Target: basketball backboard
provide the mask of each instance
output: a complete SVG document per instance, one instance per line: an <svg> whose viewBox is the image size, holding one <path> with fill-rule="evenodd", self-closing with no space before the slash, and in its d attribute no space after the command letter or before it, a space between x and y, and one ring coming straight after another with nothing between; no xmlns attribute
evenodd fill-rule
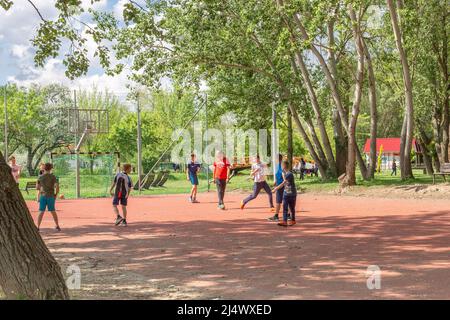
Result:
<svg viewBox="0 0 450 320"><path fill-rule="evenodd" d="M108 110L102 109L82 109L74 108L72 109L68 109L68 128L70 133L75 134L91 133L92 134L107 134L109 131L109 117Z"/></svg>

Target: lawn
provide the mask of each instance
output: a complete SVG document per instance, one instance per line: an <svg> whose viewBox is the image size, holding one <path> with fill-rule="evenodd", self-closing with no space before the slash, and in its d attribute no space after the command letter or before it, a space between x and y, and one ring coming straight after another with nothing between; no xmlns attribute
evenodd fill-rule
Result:
<svg viewBox="0 0 450 320"><path fill-rule="evenodd" d="M357 180L358 186L355 188L364 188L378 186L391 186L415 184L432 184L432 176L423 174L422 170L414 170L415 179L407 181L402 181L399 176L392 177L389 172L384 172L377 174L375 179L371 181L364 181L359 174ZM92 176L82 175L81 180L81 196L84 198L109 197L108 191L111 181L111 177L99 175ZM164 187L152 188L149 190L142 190L142 195L177 194L187 193L190 189L190 184L186 179L185 173L174 173L172 172ZM330 192L338 187L338 181L322 181L316 177L307 177L303 180L297 179L297 186L304 192ZM250 191L252 188L252 183L249 177L249 171L243 171L232 179L227 188L230 191L242 190L243 191ZM75 177L72 175L59 177L60 180L61 192L67 199L75 198ZM27 181L34 181L36 177L28 178L23 177L20 182L20 188L26 200L31 200L35 199L35 192L31 190L28 194L24 191ZM207 191L206 175L201 173L200 178L199 192L203 192ZM137 175L132 175L133 182L137 180ZM215 185L210 185L211 190L215 191Z"/></svg>

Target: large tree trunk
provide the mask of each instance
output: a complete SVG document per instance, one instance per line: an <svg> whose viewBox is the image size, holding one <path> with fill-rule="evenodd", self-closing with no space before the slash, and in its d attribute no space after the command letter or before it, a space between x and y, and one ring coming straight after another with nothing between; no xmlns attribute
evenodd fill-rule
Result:
<svg viewBox="0 0 450 320"><path fill-rule="evenodd" d="M337 171L338 177L344 173L345 173L347 160L347 140L343 130L339 113L336 108L333 108L332 114L333 126L334 138L336 153L336 163Z"/></svg>
<svg viewBox="0 0 450 320"><path fill-rule="evenodd" d="M0 272L0 285L8 299L17 299L21 298L32 299L69 299L68 292L60 267L47 248L36 228L23 198L11 174L10 168L6 163L0 151Z"/></svg>
<svg viewBox="0 0 450 320"><path fill-rule="evenodd" d="M427 174L430 175L434 173L433 169L432 158L430 154L429 146L432 140L428 137L423 129L419 129L420 137L418 140L419 145L422 151L422 154L426 171Z"/></svg>
<svg viewBox="0 0 450 320"><path fill-rule="evenodd" d="M352 109L348 129L348 159L346 169L346 174L345 179L341 182L341 186L349 186L356 185L356 178L355 169L356 159L358 159L361 168L365 168L365 164L361 162L360 155L356 155L359 151L356 141L356 126L360 108L362 89L364 74L364 62L365 58L359 21L351 5L349 3L349 15L352 21L353 26L352 27L353 35L357 53L357 62L356 79ZM367 172L362 172L363 176Z"/></svg>
<svg viewBox="0 0 450 320"><path fill-rule="evenodd" d="M401 153L403 153L403 161L401 164L401 177L403 180L413 178L411 162L411 154L414 126L414 114L412 90L412 83L408 61L406 52L403 46L403 40L401 28L399 22L399 18L397 14L397 5L391 0L387 0L387 4L390 14L392 27L394 32L397 48L402 66L405 97L405 121L406 119L405 137L402 145L401 146ZM400 5L402 3L398 1Z"/></svg>
<svg viewBox="0 0 450 320"><path fill-rule="evenodd" d="M321 178L325 180L328 179L326 165L323 164L320 159L316 152L312 143L301 122L297 112L293 104L289 102L289 108L291 112L294 121L297 127L302 138L303 139L310 154L313 159L318 166L321 177Z"/></svg>
<svg viewBox="0 0 450 320"><path fill-rule="evenodd" d="M369 94L370 118L370 147L369 162L369 166L367 174L369 178L373 179L377 165L377 152L376 148L377 130L377 106L376 83L374 70L373 68L371 56L364 38L362 38L364 49L365 57L367 65L368 76Z"/></svg>

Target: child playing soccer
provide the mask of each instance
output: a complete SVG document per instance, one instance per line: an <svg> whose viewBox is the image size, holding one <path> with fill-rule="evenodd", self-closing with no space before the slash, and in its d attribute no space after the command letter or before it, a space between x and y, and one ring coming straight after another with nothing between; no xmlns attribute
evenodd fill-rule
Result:
<svg viewBox="0 0 450 320"><path fill-rule="evenodd" d="M51 173L53 166L51 163L46 163L44 167L44 173L38 178L37 185L39 204L39 211L37 223L38 230L39 230L43 217L45 210L48 209L51 213L55 223L57 232L61 230L59 226L57 212L56 214L55 203L56 199L59 192L59 185L58 180L55 175Z"/></svg>
<svg viewBox="0 0 450 320"><path fill-rule="evenodd" d="M197 198L196 200L197 192L197 188L199 183L198 180L198 174L200 170L201 166L196 160L196 156L193 152L191 155L191 159L190 163L186 164L188 169L186 173L187 177L187 180L190 181L192 186L190 195L189 200L192 203L198 203Z"/></svg>
<svg viewBox="0 0 450 320"><path fill-rule="evenodd" d="M222 151L217 151L216 156L216 160L213 164L214 172L213 176L216 184L218 196L218 208L225 211L224 198L226 186L230 176L230 164L228 160L225 156Z"/></svg>
<svg viewBox="0 0 450 320"><path fill-rule="evenodd" d="M128 198L131 192L132 188L132 180L128 175L131 171L131 164L123 164L123 170L115 176L114 181L110 189L110 193L113 197L113 209L116 217L115 226L123 225L121 226L127 226L127 210ZM121 205L122 209L123 216L120 215L118 207L119 203Z"/></svg>
<svg viewBox="0 0 450 320"><path fill-rule="evenodd" d="M275 192L280 189L284 187L283 198L283 221L278 223L279 226L292 226L296 224L295 211L297 192L295 184L295 179L293 173L289 169L289 161L282 161L283 177L283 181L281 184L274 188L272 192ZM288 223L288 214L289 210L291 213L291 219Z"/></svg>
<svg viewBox="0 0 450 320"><path fill-rule="evenodd" d="M274 221L278 222L279 220L279 214L283 200L284 187L279 188L281 189L276 190L275 195L276 193L276 199L275 212L274 216L273 216L267 219L270 221ZM282 167L283 155L279 154L278 164L277 169L275 176L274 187L275 187L279 185L283 182L283 172Z"/></svg>
<svg viewBox="0 0 450 320"><path fill-rule="evenodd" d="M269 186L266 181L266 172L267 166L261 162L259 155L256 155L255 162L252 166L251 171L251 176L254 180L253 190L252 194L247 197L241 201L241 205L240 208L243 209L247 203L256 198L261 190L264 189L267 194L268 194L270 207L273 209L274 208L273 203L273 199L270 187Z"/></svg>

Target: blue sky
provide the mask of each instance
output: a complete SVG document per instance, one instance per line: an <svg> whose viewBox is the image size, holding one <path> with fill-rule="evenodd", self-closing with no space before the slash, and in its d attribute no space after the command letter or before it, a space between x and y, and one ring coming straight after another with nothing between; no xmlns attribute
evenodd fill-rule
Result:
<svg viewBox="0 0 450 320"><path fill-rule="evenodd" d="M41 20L29 3L25 0L15 0L14 6L7 12L0 8L0 84L2 85L8 82L14 82L20 85L28 86L32 83L38 83L43 85L51 83L59 83L67 85L75 89L89 89L95 86L101 90L108 89L121 95L126 93L127 75L123 74L115 77L106 76L100 67L97 59L93 57L91 51L91 69L87 75L73 81L66 78L64 74L65 69L62 63L62 58L50 59L43 68L35 68L33 60L34 50L30 41L36 32L36 28ZM122 19L122 6L129 0L101 0L95 3L95 9L114 12L117 18ZM52 19L57 15L53 6L54 0L33 0L45 19ZM87 8L92 0L83 0L83 5ZM84 22L90 22L86 14L80 17ZM94 45L92 41L87 45Z"/></svg>

